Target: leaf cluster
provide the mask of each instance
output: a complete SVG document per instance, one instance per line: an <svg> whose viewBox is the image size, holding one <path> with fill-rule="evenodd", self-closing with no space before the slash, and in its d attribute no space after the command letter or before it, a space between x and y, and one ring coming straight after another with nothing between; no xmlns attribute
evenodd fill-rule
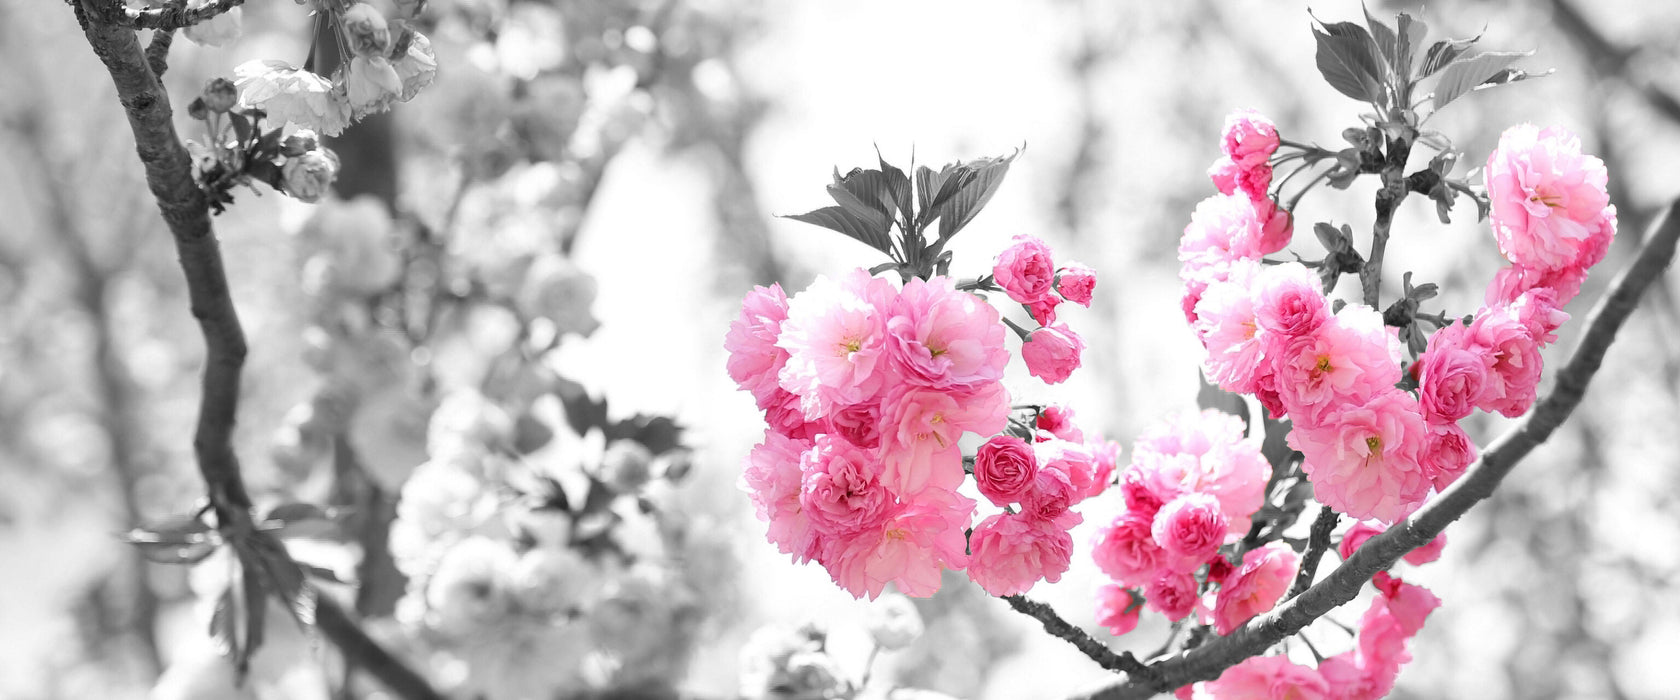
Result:
<svg viewBox="0 0 1680 700"><path fill-rule="evenodd" d="M835 169L833 183L827 188L836 205L785 217L836 231L886 254L893 260L871 269L872 274L895 269L906 279L947 274L951 256L945 245L975 218L996 192L1019 150L1010 154L948 164L936 171L924 166L913 166L913 178L878 155L879 169L855 168L843 176ZM932 239L927 235L937 222Z"/></svg>

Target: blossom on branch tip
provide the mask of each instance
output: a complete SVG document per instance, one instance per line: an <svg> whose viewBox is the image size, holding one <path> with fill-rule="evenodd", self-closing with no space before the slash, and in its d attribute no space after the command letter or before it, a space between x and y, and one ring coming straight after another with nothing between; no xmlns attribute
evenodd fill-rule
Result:
<svg viewBox="0 0 1680 700"><path fill-rule="evenodd" d="M1489 155L1484 179L1492 207L1489 219L1500 249L1511 262L1543 271L1595 265L1614 233L1614 208L1609 205L1606 168L1599 158L1582 154L1579 138L1563 129L1554 127L1542 129L1529 123L1508 128L1501 136L1498 147Z"/></svg>
<svg viewBox="0 0 1680 700"><path fill-rule="evenodd" d="M1263 547L1248 551L1244 556L1242 565L1226 578L1218 592L1213 612L1215 628L1220 635L1227 635L1258 614L1270 611L1282 597L1294 578L1300 557L1285 544L1272 543Z"/></svg>
<svg viewBox="0 0 1680 700"><path fill-rule="evenodd" d="M1055 267L1049 247L1040 238L1024 235L1015 236L1014 242L999 255L993 269L993 278L1012 300L1024 304L1032 304L1051 294L1055 278Z"/></svg>
<svg viewBox="0 0 1680 700"><path fill-rule="evenodd" d="M1028 591L1039 579L1056 583L1070 566L1073 542L1068 530L1083 520L1078 514L1069 512L1058 518L1044 519L1023 512L992 515L975 528L968 541L973 554L968 564L967 573L972 580L993 596L1017 595Z"/></svg>
<svg viewBox="0 0 1680 700"><path fill-rule="evenodd" d="M1021 354L1030 374L1050 384L1062 383L1081 365L1081 355L1085 348L1083 339L1063 323L1034 330L1022 346Z"/></svg>

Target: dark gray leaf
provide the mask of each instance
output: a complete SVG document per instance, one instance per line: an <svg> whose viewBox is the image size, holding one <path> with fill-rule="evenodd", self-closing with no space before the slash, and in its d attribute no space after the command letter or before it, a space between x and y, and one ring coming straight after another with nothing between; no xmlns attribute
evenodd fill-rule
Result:
<svg viewBox="0 0 1680 700"><path fill-rule="evenodd" d="M294 521L309 520L330 519L329 514L319 506L306 503L288 502L276 506L268 511L263 519L285 523Z"/></svg>
<svg viewBox="0 0 1680 700"><path fill-rule="evenodd" d="M1346 96L1364 102L1380 102L1383 96L1383 85L1375 57L1381 53L1375 46L1375 42L1364 28L1350 22L1322 24L1325 31L1314 30L1317 47L1315 63L1328 84Z"/></svg>
<svg viewBox="0 0 1680 700"><path fill-rule="evenodd" d="M897 210L901 212L905 219L909 220L913 212L912 207L912 197L910 180L903 171L887 163L877 150L878 160L893 202Z"/></svg>
<svg viewBox="0 0 1680 700"><path fill-rule="evenodd" d="M891 254L892 244L888 235L888 224L881 222L874 222L855 214L850 210L841 206L830 206L802 214L790 215L783 217L819 226L842 233L884 253Z"/></svg>
<svg viewBox="0 0 1680 700"><path fill-rule="evenodd" d="M1399 63L1401 59L1401 48L1395 31L1370 14L1368 8L1364 8L1362 3L1362 7L1376 51L1375 59L1387 66L1393 75L1403 77L1407 75L1404 66Z"/></svg>
<svg viewBox="0 0 1680 700"><path fill-rule="evenodd" d="M939 241L948 240L969 223L986 205L1000 186L1011 163L1020 153L1020 149L1009 155L970 161L962 166L972 173L953 195L937 206L939 210Z"/></svg>
<svg viewBox="0 0 1680 700"><path fill-rule="evenodd" d="M891 226L897 207L893 192L893 186L887 174L880 171L855 168L843 177L835 170L835 182L827 189L836 202L884 229Z"/></svg>
<svg viewBox="0 0 1680 700"><path fill-rule="evenodd" d="M1398 71L1397 78L1403 81L1408 79L1411 73L1410 68L1418 56L1428 29L1427 24L1413 18L1405 12L1399 12L1397 20L1397 46L1400 53L1399 60L1396 65Z"/></svg>
<svg viewBox="0 0 1680 700"><path fill-rule="evenodd" d="M1444 68L1456 62L1480 37L1468 39L1447 39L1436 42L1428 49L1424 61L1419 69L1417 77L1421 79L1432 75Z"/></svg>
<svg viewBox="0 0 1680 700"><path fill-rule="evenodd" d="M923 166L918 168L916 174L916 185L919 208L917 216L917 227L924 227L938 216L941 205L953 195L975 175L972 171L961 167L962 164L949 164L936 172Z"/></svg>
<svg viewBox="0 0 1680 700"><path fill-rule="evenodd" d="M1444 69L1436 86L1433 101L1436 112L1451 102L1502 71L1515 61L1533 54L1529 52L1485 52L1474 57L1456 62Z"/></svg>

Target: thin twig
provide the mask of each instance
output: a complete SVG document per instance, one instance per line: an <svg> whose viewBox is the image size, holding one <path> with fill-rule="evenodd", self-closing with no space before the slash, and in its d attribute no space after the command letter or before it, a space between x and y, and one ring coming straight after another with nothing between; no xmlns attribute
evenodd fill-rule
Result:
<svg viewBox="0 0 1680 700"><path fill-rule="evenodd" d="M1047 604L1030 600L1020 595L1002 597L1016 611L1038 620L1049 634L1068 642L1104 668L1112 671L1148 676L1151 670L1140 662L1129 651L1116 654L1105 645L1091 637L1081 629L1062 618Z"/></svg>
<svg viewBox="0 0 1680 700"><path fill-rule="evenodd" d="M1633 263L1612 282L1610 289L1590 313L1579 345L1558 374L1552 391L1511 430L1492 442L1460 480L1412 515L1365 542L1346 562L1304 593L1255 618L1231 634L1211 640L1203 646L1148 666L1154 677L1132 674L1086 693L1074 695L1073 700L1122 700L1144 698L1194 682L1216 678L1226 669L1269 648L1355 596L1370 577L1393 564L1406 553L1429 542L1475 504L1489 497L1514 466L1561 425L1578 405L1616 335L1636 307L1642 294L1671 262L1680 233L1680 202L1677 198L1646 241Z"/></svg>
<svg viewBox="0 0 1680 700"><path fill-rule="evenodd" d="M232 444L242 367L248 349L231 295L218 244L210 222L207 199L193 180L190 159L173 127L171 105L132 29L102 21L91 0L82 0L85 37L111 76L125 110L150 189L174 240L187 285L192 315L197 319L207 348L194 450L198 468L207 485L218 526L232 532L257 533L252 520L251 503ZM329 600L322 599L316 612L318 627L357 665L367 669L401 697L429 700L440 697L419 674L403 665L370 638Z"/></svg>

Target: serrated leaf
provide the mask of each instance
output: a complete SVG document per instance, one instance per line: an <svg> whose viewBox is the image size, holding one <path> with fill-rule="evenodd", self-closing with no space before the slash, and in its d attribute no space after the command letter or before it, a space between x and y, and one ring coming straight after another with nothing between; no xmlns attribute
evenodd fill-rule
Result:
<svg viewBox="0 0 1680 700"><path fill-rule="evenodd" d="M267 607L265 590L262 578L257 568L246 563L242 566L243 574L241 581L244 592L244 609L245 631L244 646L248 656L255 653L261 646L265 638L265 628Z"/></svg>
<svg viewBox="0 0 1680 700"><path fill-rule="evenodd" d="M1325 31L1313 30L1317 46L1315 60L1317 66L1327 83L1346 96L1364 102L1381 102L1383 95L1383 85L1375 57L1381 54L1375 46L1375 42L1364 28L1350 22L1325 23L1320 22Z"/></svg>
<svg viewBox="0 0 1680 700"><path fill-rule="evenodd" d="M237 142L242 148L249 143L253 133L253 128L249 119L245 116L237 112L228 112L227 114L230 119L230 123L233 128L237 138Z"/></svg>
<svg viewBox="0 0 1680 700"><path fill-rule="evenodd" d="M855 168L842 177L836 168L834 175L835 183L827 187L831 196L837 203L885 229L891 226L897 208L893 187L888 175L880 171Z"/></svg>
<svg viewBox="0 0 1680 700"><path fill-rule="evenodd" d="M1327 251L1333 253L1351 247L1351 241L1344 236L1342 232L1329 223L1321 222L1313 224L1314 234Z"/></svg>
<svg viewBox="0 0 1680 700"><path fill-rule="evenodd" d="M230 587L221 592L214 607L209 627L209 634L214 648L233 663L237 676L242 679L249 667L249 656L245 649L238 628L239 612Z"/></svg>
<svg viewBox="0 0 1680 700"><path fill-rule="evenodd" d="M948 199L937 205L939 209L939 241L948 240L973 220L998 190L1012 162L1022 152L1018 149L1010 155L979 159L967 162L963 166L973 173Z"/></svg>
<svg viewBox="0 0 1680 700"><path fill-rule="evenodd" d="M1448 39L1435 42L1427 51L1424 61L1419 68L1417 77L1420 79L1428 77L1459 60L1463 55L1480 37L1468 39Z"/></svg>
<svg viewBox="0 0 1680 700"><path fill-rule="evenodd" d="M325 510L314 504L294 502L289 502L278 505L271 509L263 516L262 520L277 521L281 523L304 520L329 519L332 518Z"/></svg>
<svg viewBox="0 0 1680 700"><path fill-rule="evenodd" d="M1399 63L1402 55L1398 37L1395 31L1371 15L1362 2L1362 7L1373 42L1373 46L1376 50L1375 58L1386 66L1392 75L1405 77L1406 73L1404 66Z"/></svg>
<svg viewBox="0 0 1680 700"><path fill-rule="evenodd" d="M334 570L319 566L299 562L299 566L302 567L307 576L340 584L346 583Z"/></svg>
<svg viewBox="0 0 1680 700"><path fill-rule="evenodd" d="M1397 46L1400 52L1399 60L1396 65L1398 79L1403 81L1409 78L1412 65L1416 60L1428 30L1427 24L1415 19L1405 12L1399 12L1397 18Z"/></svg>
<svg viewBox="0 0 1680 700"><path fill-rule="evenodd" d="M877 154L880 167L896 209L901 212L905 219L909 220L913 212L911 182L904 172L898 168L887 163L877 149Z"/></svg>
<svg viewBox="0 0 1680 700"><path fill-rule="evenodd" d="M1534 78L1546 77L1554 73L1556 69L1551 69L1538 73L1530 73L1521 69L1507 68L1500 71L1478 85L1472 90L1478 90L1521 81Z"/></svg>
<svg viewBox="0 0 1680 700"><path fill-rule="evenodd" d="M1502 71L1518 59L1532 55L1532 51L1527 52L1487 52L1454 63L1443 70L1436 86L1433 100L1434 108L1437 112L1451 102Z"/></svg>
<svg viewBox="0 0 1680 700"><path fill-rule="evenodd" d="M977 174L960 162L945 165L938 173L924 167L917 170L917 186L920 209L917 218L917 227L925 227L939 216L942 210L942 206Z"/></svg>
<svg viewBox="0 0 1680 700"><path fill-rule="evenodd" d="M830 206L802 214L790 215L782 217L815 225L844 234L890 256L893 246L887 234L888 225L882 224L878 225L863 217L857 216L843 206Z"/></svg>

